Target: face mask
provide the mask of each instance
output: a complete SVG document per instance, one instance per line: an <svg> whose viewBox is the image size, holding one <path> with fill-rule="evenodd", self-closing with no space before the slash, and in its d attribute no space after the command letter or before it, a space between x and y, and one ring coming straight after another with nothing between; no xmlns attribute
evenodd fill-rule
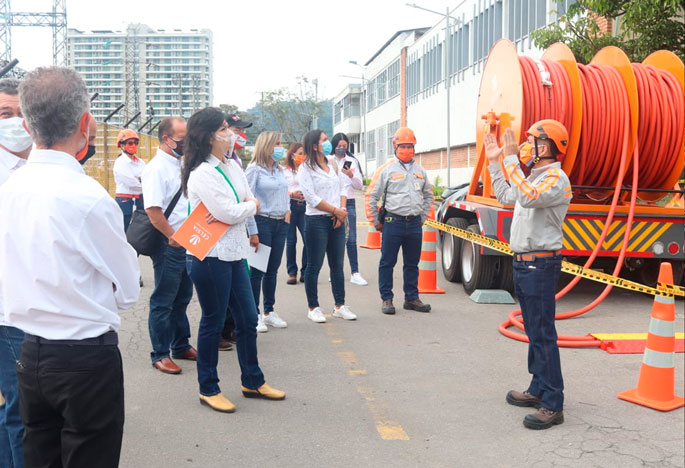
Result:
<svg viewBox="0 0 685 468"><path fill-rule="evenodd" d="M22 152L31 146L32 142L31 136L28 133L22 124L23 120L21 117L13 117L6 119L0 120L0 144L8 150L12 152Z"/></svg>
<svg viewBox="0 0 685 468"><path fill-rule="evenodd" d="M85 155L79 162L83 166L89 158L90 159L96 152L96 146L94 145L89 145L87 151Z"/></svg>
<svg viewBox="0 0 685 468"><path fill-rule="evenodd" d="M281 147L274 147L274 149L272 155L271 154L272 158L275 162L278 162L282 160L285 155L285 148Z"/></svg>
<svg viewBox="0 0 685 468"><path fill-rule="evenodd" d="M322 152L325 155L330 155L332 151L332 144L328 140L321 144Z"/></svg>
<svg viewBox="0 0 685 468"><path fill-rule="evenodd" d="M246 135L245 133L242 133L238 134L235 143L235 148L240 149L244 148L247 142Z"/></svg>
<svg viewBox="0 0 685 468"><path fill-rule="evenodd" d="M138 148L138 144L136 143L126 143L124 146L124 152L125 152L130 155L135 155L137 152Z"/></svg>
<svg viewBox="0 0 685 468"><path fill-rule="evenodd" d="M344 148L336 148L335 151L335 155L339 157L346 155L346 149Z"/></svg>
<svg viewBox="0 0 685 468"><path fill-rule="evenodd" d="M415 152L414 148L410 148L397 148L396 151L396 155L399 160L405 163L409 163L414 158Z"/></svg>
<svg viewBox="0 0 685 468"><path fill-rule="evenodd" d="M171 149L175 156L179 158L183 156L184 144L184 140L178 140L178 141L170 137L168 138L175 143L177 147Z"/></svg>
<svg viewBox="0 0 685 468"><path fill-rule="evenodd" d="M218 134L218 133L214 134L214 138L218 141L224 142L235 143L235 134L233 133L229 130L228 132L229 132L227 136L225 137Z"/></svg>
<svg viewBox="0 0 685 468"><path fill-rule="evenodd" d="M534 147L529 143L525 143L521 148L519 152L519 161L521 165L527 167L525 168L530 168L534 163Z"/></svg>
<svg viewBox="0 0 685 468"><path fill-rule="evenodd" d="M306 158L306 154L302 153L304 154L294 154L293 158L296 165L297 166L301 165L305 160Z"/></svg>

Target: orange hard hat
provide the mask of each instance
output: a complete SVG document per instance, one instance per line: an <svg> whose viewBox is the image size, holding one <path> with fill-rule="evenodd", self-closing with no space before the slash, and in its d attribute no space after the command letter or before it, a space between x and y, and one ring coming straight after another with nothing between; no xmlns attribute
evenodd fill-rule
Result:
<svg viewBox="0 0 685 468"><path fill-rule="evenodd" d="M122 142L130 139L134 139L139 140L139 136L138 135L134 130L128 129L122 129L117 136L117 146L120 147Z"/></svg>
<svg viewBox="0 0 685 468"><path fill-rule="evenodd" d="M401 144L411 144L416 145L416 138L413 131L407 127L400 127L395 133L392 140L394 148Z"/></svg>
<svg viewBox="0 0 685 468"><path fill-rule="evenodd" d="M558 151L562 154L566 154L569 138L568 132L565 126L556 120L546 119L535 123L527 130L526 134L541 139L548 139L554 142Z"/></svg>

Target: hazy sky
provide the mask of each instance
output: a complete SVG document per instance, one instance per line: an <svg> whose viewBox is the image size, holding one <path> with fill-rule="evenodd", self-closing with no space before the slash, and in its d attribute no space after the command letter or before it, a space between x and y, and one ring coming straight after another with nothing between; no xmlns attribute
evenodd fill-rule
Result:
<svg viewBox="0 0 685 468"><path fill-rule="evenodd" d="M67 0L68 27L82 30L105 29L124 30L128 22L139 22L147 24L154 29L212 29L214 42L214 104L229 103L244 109L250 107L258 100L260 91L295 86L295 78L300 75L318 79L320 97L334 97L350 80L339 75L361 76L361 70L347 62L354 59L362 65L398 30L432 26L441 21L439 16L406 6L407 0L293 0L289 1L261 0L235 1L181 0L119 0L113 1L91 0ZM13 56L21 61L19 66L28 70L52 62L52 28L14 27L12 31ZM12 10L38 12L51 11L52 0L12 0ZM442 12L446 6L455 7L459 1L416 0L416 4Z"/></svg>

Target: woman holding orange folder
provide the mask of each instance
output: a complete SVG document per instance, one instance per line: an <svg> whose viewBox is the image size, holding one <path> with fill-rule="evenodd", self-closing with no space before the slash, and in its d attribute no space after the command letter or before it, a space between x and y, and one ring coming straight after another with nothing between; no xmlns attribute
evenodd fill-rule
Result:
<svg viewBox="0 0 685 468"><path fill-rule="evenodd" d="M193 210L202 202L210 213L210 220L222 222L230 226L203 260L193 257L190 272L202 310L198 336L198 350L197 366L200 391L200 402L219 412L235 412L235 405L220 392L217 370L219 338L229 304L236 327L236 348L241 370L242 392L245 397L283 400L286 394L267 385L258 363L256 338L257 312L245 260L247 252L246 220L259 212L259 203L250 190L247 180L240 167L233 161L226 158L224 154L231 154L235 139L221 110L211 107L200 110L190 118L185 143L185 163L182 174L182 186Z"/></svg>

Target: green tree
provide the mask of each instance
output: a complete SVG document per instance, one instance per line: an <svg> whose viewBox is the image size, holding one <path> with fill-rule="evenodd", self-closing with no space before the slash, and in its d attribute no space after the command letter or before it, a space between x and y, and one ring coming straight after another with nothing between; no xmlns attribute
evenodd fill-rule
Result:
<svg viewBox="0 0 685 468"><path fill-rule="evenodd" d="M660 49L670 50L685 60L685 23L683 19L683 4L681 0L579 0L568 7L568 11L556 22L531 34L532 40L537 47L544 49L556 42L563 42L571 48L577 60L582 63L588 63L601 48L612 44L625 51L631 61L640 62L651 53ZM614 20L616 34L602 32L595 21L598 16Z"/></svg>

